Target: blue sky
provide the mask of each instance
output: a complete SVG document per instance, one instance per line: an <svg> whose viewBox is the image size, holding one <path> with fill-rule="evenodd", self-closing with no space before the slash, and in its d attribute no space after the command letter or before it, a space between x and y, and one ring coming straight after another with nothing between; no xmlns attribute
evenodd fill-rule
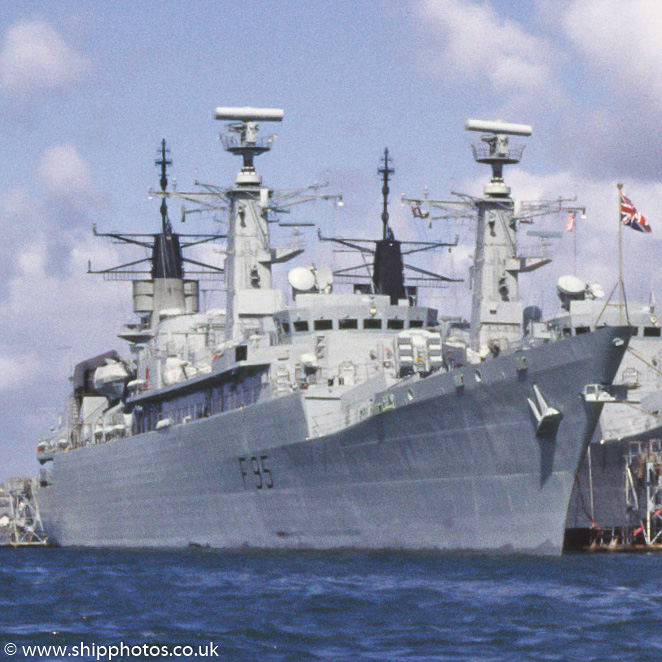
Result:
<svg viewBox="0 0 662 662"><path fill-rule="evenodd" d="M581 276L611 289L616 277L617 202L615 185L619 181L653 227L653 236L625 234L626 284L630 296L647 300L650 288L662 294L658 252L662 231L660 123L662 119L662 6L655 0L534 0L528 1L474 0L200 1L35 2L5 3L0 19L0 201L2 304L0 316L0 478L34 471L35 442L47 431L70 386L65 378L75 362L121 344L115 337L121 323L130 317L130 290L126 284L109 283L85 274L88 258L98 267L123 260L116 248L92 237L91 228L154 231L159 209L146 190L158 184L154 156L162 137L170 143L178 188L189 188L195 179L228 185L238 167L216 141L221 125L211 118L217 105L276 106L286 111L273 151L257 163L269 186L288 189L328 179L331 190L344 193L345 205L337 217L324 205L297 212L301 220L316 220L325 232L344 229L370 236L379 228L380 185L375 171L385 145L393 154L396 173L391 189L393 222L400 237L440 236L443 228L414 227L408 211L397 202L401 193L447 197L451 188L478 194L488 174L472 160L463 120L472 117L530 123L534 129L520 165L506 173L516 198L577 196L589 213L577 236ZM550 314L556 309L553 281L572 270L572 239L567 235L555 248L556 263L523 282L523 295ZM446 310L462 307L469 291L461 285L436 294L432 303ZM471 250L437 258L440 270L464 272ZM564 217L545 220L545 229L561 229ZM312 233L307 241L318 261L329 255L317 250ZM189 231L208 230L190 221Z"/></svg>

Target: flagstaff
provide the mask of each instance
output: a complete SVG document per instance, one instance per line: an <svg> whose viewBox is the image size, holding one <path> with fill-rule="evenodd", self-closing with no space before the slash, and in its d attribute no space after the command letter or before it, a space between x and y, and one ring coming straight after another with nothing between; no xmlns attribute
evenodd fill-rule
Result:
<svg viewBox="0 0 662 662"><path fill-rule="evenodd" d="M629 198L626 197L622 192L623 185L619 183L617 187L619 191L619 278L618 282L619 288L619 300L620 322L623 323L622 314L623 306L625 303L626 320L629 325L629 318L627 308L627 301L622 274L622 226L626 225L636 231L646 234L652 233L652 230L645 217L638 211Z"/></svg>
<svg viewBox="0 0 662 662"><path fill-rule="evenodd" d="M618 226L619 230L618 235L618 245L619 273L618 277L619 297L619 323L623 323L623 300L624 298L622 272L622 190L623 184L618 182L617 186L619 193L619 197Z"/></svg>

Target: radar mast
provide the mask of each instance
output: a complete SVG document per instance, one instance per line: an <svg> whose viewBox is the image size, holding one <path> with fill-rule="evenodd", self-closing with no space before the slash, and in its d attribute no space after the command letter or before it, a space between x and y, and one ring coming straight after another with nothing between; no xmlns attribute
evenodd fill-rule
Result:
<svg viewBox="0 0 662 662"><path fill-rule="evenodd" d="M514 203L510 195L510 188L503 181L503 166L519 163L524 145L510 144L509 135L530 136L532 128L526 125L468 120L465 125L466 130L482 132L481 142L471 145L476 162L491 166L493 179L484 188L485 197L476 201L478 214L475 245L471 321L471 342L474 349L479 350L481 345L487 345L493 351L504 349L522 337L523 305L519 296L519 273L532 271L547 264L552 260L544 257L519 257L517 247L517 224L514 217Z"/></svg>
<svg viewBox="0 0 662 662"><path fill-rule="evenodd" d="M578 209L567 205L568 200L538 201L531 203L516 203L510 196L510 189L503 180L503 166L519 163L524 147L512 141L509 136L531 136L531 126L498 121L466 120L465 129L482 133L480 142L471 145L476 162L491 166L492 179L484 188L484 197L477 198L464 194L455 194L461 199L452 201L402 198L417 208L427 206L442 210L444 214L441 218L465 217L472 211L476 218L476 236L473 271L471 277L472 299L471 322L471 348L477 351L486 346L495 354L522 338L523 316L523 305L520 299L518 277L520 273L529 273L551 262L544 252L538 256L523 256L518 249L517 236L519 222L531 223L531 217ZM527 233L544 237L553 233Z"/></svg>
<svg viewBox="0 0 662 662"><path fill-rule="evenodd" d="M217 107L214 112L214 119L229 121L219 139L226 151L242 158L242 166L235 178L234 185L228 188L195 181L198 190L154 194L176 197L194 204L194 208L182 209L182 222L188 215L196 213L211 214L216 221L227 224L224 268L226 288L226 340L239 343L254 334L274 331L273 314L282 309L281 291L272 286L272 265L289 261L304 252L299 228L316 225L311 222L281 222L279 215L289 213L291 207L312 201L329 200L342 207L342 195L320 193L327 184L316 183L301 189L276 191L262 185L262 178L255 170L255 157L270 150L276 136L260 137L259 132L261 122L282 122L284 110L273 108L232 107ZM272 246L270 226L293 229L292 241L286 246Z"/></svg>
<svg viewBox="0 0 662 662"><path fill-rule="evenodd" d="M279 249L271 246L268 215L271 193L269 188L261 186L261 177L254 169L254 157L270 150L274 137L258 138L259 122L280 122L284 118L282 109L245 107L241 108L219 107L214 111L214 119L232 122L226 126L228 133L220 136L226 151L242 157L243 165L235 180L235 185L226 192L229 205L229 221L226 260L227 310L226 323L226 336L228 340L241 341L253 333L260 333L274 330L272 315L282 308L281 291L272 286L272 264L289 261L303 252L300 247Z"/></svg>

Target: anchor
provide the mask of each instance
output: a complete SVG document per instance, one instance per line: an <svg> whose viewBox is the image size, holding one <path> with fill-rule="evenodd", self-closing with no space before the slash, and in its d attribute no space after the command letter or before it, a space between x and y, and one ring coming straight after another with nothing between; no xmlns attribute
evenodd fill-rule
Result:
<svg viewBox="0 0 662 662"><path fill-rule="evenodd" d="M536 384L533 384L533 389L536 400L536 402L530 398L526 398L536 423L536 437L554 437L561 421L563 417L562 412L548 405L540 390Z"/></svg>

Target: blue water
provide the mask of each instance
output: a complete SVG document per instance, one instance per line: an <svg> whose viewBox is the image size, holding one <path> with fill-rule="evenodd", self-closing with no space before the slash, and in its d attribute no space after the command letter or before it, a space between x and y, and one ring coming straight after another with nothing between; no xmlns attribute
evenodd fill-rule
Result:
<svg viewBox="0 0 662 662"><path fill-rule="evenodd" d="M508 660L637 660L662 660L662 555L570 555L558 558L515 556L443 555L391 553L223 553L200 550L161 552L40 549L0 549L0 659L73 659L107 659L194 659L191 654L169 657L136 651L111 656L98 646L166 646L169 655L175 645L191 646L185 652L211 652L209 659L237 661L306 660ZM67 654L25 654L21 645L68 645ZM2 651L8 642L18 646L13 657ZM84 643L90 650L71 648Z"/></svg>

